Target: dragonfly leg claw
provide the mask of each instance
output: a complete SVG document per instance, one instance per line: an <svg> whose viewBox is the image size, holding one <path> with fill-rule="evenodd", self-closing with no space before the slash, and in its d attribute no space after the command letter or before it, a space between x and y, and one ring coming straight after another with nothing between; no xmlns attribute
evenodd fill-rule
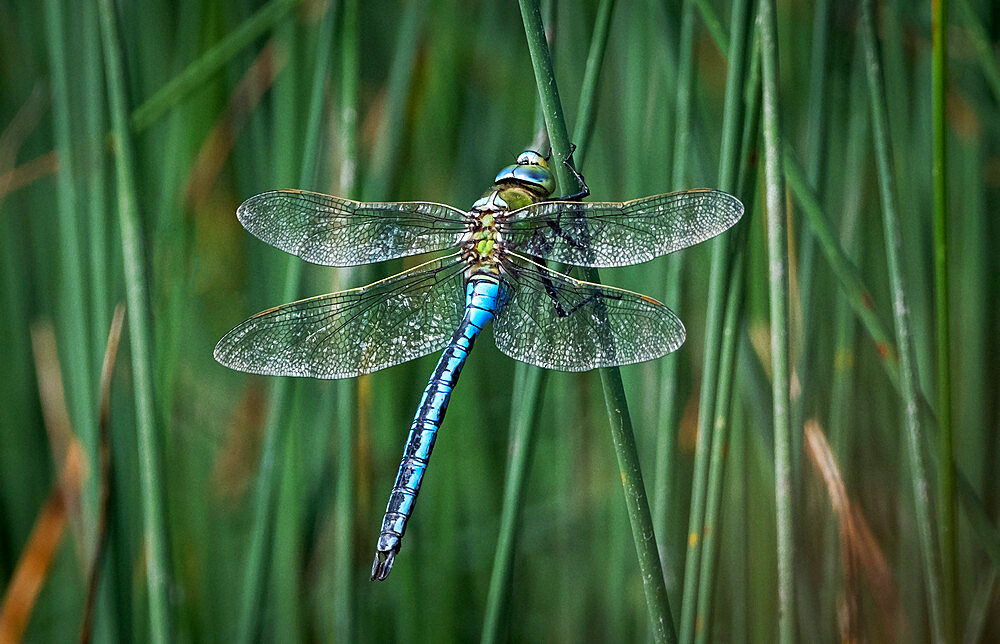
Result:
<svg viewBox="0 0 1000 644"><path fill-rule="evenodd" d="M570 155L564 162L565 165L573 175L578 184L578 189L575 193L558 198L558 200L567 201L578 201L590 195L589 187L586 183L581 173L576 169L572 159L572 151ZM573 144L573 150L575 150L575 144Z"/></svg>
<svg viewBox="0 0 1000 644"><path fill-rule="evenodd" d="M394 558L399 548L394 548L386 551L378 550L372 566L371 579L373 581L386 579L391 570Z"/></svg>

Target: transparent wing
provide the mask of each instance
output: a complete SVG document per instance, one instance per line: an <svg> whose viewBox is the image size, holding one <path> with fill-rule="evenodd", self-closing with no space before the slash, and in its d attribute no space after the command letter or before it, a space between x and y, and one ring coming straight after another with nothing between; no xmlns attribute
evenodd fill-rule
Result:
<svg viewBox="0 0 1000 644"><path fill-rule="evenodd" d="M741 201L726 193L705 188L648 197L622 203L549 201L532 204L511 213L502 231L505 248L568 264L596 267L622 266L640 263L687 247L712 237L728 229L742 217L744 210Z"/></svg>
<svg viewBox="0 0 1000 644"><path fill-rule="evenodd" d="M465 228L465 213L448 205L425 202L403 202L365 203L317 193L295 190L278 190L260 194L245 201L237 210L238 219L246 229L264 242L314 263L333 266L350 266L377 262L389 259L448 249L456 245Z"/></svg>
<svg viewBox="0 0 1000 644"><path fill-rule="evenodd" d="M493 322L496 347L512 358L546 368L564 371L583 371L601 367L630 364L657 358L678 348L685 339L685 327L670 309L653 299L633 292L573 279L522 257L504 264L510 297Z"/></svg>
<svg viewBox="0 0 1000 644"><path fill-rule="evenodd" d="M347 378L369 373L419 357L444 348L461 321L465 305L464 278L465 264L454 255L431 261L367 286L311 298L276 307L257 314L240 324L223 337L216 346L214 356L221 364L241 371L269 375L307 376L319 378Z"/></svg>

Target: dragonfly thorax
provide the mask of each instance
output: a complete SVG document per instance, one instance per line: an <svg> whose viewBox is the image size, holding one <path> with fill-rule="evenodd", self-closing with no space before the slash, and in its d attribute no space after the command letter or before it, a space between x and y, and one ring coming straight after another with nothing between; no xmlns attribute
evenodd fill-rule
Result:
<svg viewBox="0 0 1000 644"><path fill-rule="evenodd" d="M467 221L467 231L462 240L462 255L466 262L474 268L495 269L499 262L499 258L502 251L502 235L500 231L500 224L509 210L508 204L501 196L499 191L494 190L476 202L470 212Z"/></svg>

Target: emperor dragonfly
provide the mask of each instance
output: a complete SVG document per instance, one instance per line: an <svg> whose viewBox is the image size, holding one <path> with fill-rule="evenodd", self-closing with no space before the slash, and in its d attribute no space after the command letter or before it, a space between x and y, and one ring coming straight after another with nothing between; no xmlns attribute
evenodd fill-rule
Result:
<svg viewBox="0 0 1000 644"><path fill-rule="evenodd" d="M425 202L361 202L299 190L270 191L248 199L236 211L241 224L259 239L308 261L328 266L351 266L449 249L453 252L366 286L302 300L259 312L227 333L215 347L215 358L227 367L258 374L344 379L366 374L444 349L420 401L382 523L371 579L382 580L389 574L417 496L428 460L455 384L479 332L492 320L497 348L508 356L544 368L576 372L655 359L680 347L685 337L684 325L668 307L645 295L575 279L545 267L543 260L596 268L638 264L711 238L738 222L744 211L741 201L721 191L702 189L653 196L621 203L576 201L589 193L580 175L580 193L554 200L555 179L543 155L528 149L496 176L493 186L466 212L444 204Z"/></svg>

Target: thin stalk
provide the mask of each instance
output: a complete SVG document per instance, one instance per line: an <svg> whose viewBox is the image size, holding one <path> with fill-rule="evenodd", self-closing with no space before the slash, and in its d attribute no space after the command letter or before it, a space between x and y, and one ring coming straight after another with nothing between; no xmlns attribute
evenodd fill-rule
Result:
<svg viewBox="0 0 1000 644"><path fill-rule="evenodd" d="M763 99L762 109L765 159L765 188L770 305L770 338L771 342L777 544L778 555L779 639L786 644L795 641L794 561L795 557L794 530L794 491L791 486L791 449L792 445L789 409L789 312L787 239L784 179L781 162L781 137L778 108L778 46L774 0L761 0L758 9L758 26L760 34Z"/></svg>
<svg viewBox="0 0 1000 644"><path fill-rule="evenodd" d="M111 324L111 301L108 293L109 283L109 254L108 250L106 177L103 150L100 145L104 132L104 93L98 90L102 84L102 69L100 36L96 6L87 2L84 6L83 27L85 45L83 54L85 61L85 86L93 89L86 92L86 105L84 125L86 137L90 144L87 150L88 167L86 171L89 230L89 274L94 342L92 346L96 349L104 340L104 332Z"/></svg>
<svg viewBox="0 0 1000 644"><path fill-rule="evenodd" d="M744 256L751 224L744 222L735 232L736 255L728 282L726 309L721 340L720 365L717 388L718 396L713 414L715 435L713 439L709 466L705 515L701 528L703 554L700 561L696 612L696 641L707 641L711 635L711 623L721 531L720 520L723 470L728 428L732 426L731 411L731 393L735 378L735 352L737 328L743 315L735 309L744 306L746 260ZM760 65L751 63L747 100L739 103L749 110L745 115L740 145L740 162L741 172L736 194L752 197L756 192L757 163L756 156L760 125ZM731 42L735 49L730 53L732 76L737 77L730 92L738 101L743 95L743 72L746 52L745 39L749 24L749 0L741 0L733 9L732 30L737 36ZM724 114L724 142L730 134L728 120ZM733 112L745 111L736 106L729 106ZM726 155L732 154L725 142L723 148ZM720 180L727 180L720 167ZM723 166L729 163L727 158Z"/></svg>
<svg viewBox="0 0 1000 644"><path fill-rule="evenodd" d="M818 0L814 8L808 106L806 118L805 151L807 162L807 177L816 194L820 194L826 136L825 128L829 98L827 94L827 58L831 0ZM817 243L814 235L804 227L797 236L800 241L798 280L798 324L793 326L798 333L793 344L798 352L795 376L799 383L809 383L812 377L811 372L817 343L813 340L817 325L811 313L816 273L814 269ZM798 388L798 392L792 401L792 428L802 428L811 387L805 385ZM795 431L793 435L793 481L796 489L803 489L801 463L803 432Z"/></svg>
<svg viewBox="0 0 1000 644"><path fill-rule="evenodd" d="M254 492L254 506L249 549L246 558L244 583L237 637L237 642L249 642L257 639L263 589L267 582L270 561L269 546L273 537L273 518L275 499L279 488L280 476L277 459L283 452L289 426L285 415L289 408L290 378L276 378L272 384L265 430L265 439ZM324 89L330 64L330 56L322 55L332 49L336 12L330 9L320 25L320 35L308 109L300 173L300 185L308 187L315 185L321 146ZM282 296L282 301L291 301L296 297L301 280L303 262L293 257L288 259Z"/></svg>
<svg viewBox="0 0 1000 644"><path fill-rule="evenodd" d="M515 382L524 384L515 390L510 425L510 448L499 531L488 593L481 642L495 642L498 636L501 612L508 592L516 529L523 504L524 485L535 436L534 431L540 409L539 401L548 376L548 371L519 363L515 368ZM596 110L596 97L597 83L607 44L611 14L616 0L602 0L592 35L576 118L576 158L582 160L585 154ZM548 139L542 126L534 145L543 147L541 139Z"/></svg>
<svg viewBox="0 0 1000 644"><path fill-rule="evenodd" d="M694 0L704 23L708 31L720 52L725 53L730 51L731 45L722 22L711 3L707 0Z"/></svg>
<svg viewBox="0 0 1000 644"><path fill-rule="evenodd" d="M647 604L654 627L653 632L655 640L674 642L676 638L656 543L649 506L643 483L631 420L619 369L615 367L601 369L600 373L628 511L639 562ZM552 148L553 164L559 185L564 191L575 184L570 170L571 147L563 115L537 0L519 0L520 7L544 116ZM589 269L585 273L588 281L597 282L599 278L597 270Z"/></svg>
<svg viewBox="0 0 1000 644"><path fill-rule="evenodd" d="M680 505L679 496L670 484L676 464L677 420L677 398L678 356L666 356L659 364L660 396L657 423L658 435L663 445L657 452L654 486L654 527L660 547L662 561L679 566L679 562L672 561L669 547L674 542L667 533L670 502ZM681 190L687 174L690 137L694 68L693 44L695 21L694 0L685 0L682 6L679 30L675 103L673 107L675 122L673 153L671 163L671 190ZM665 260L665 273L663 293L665 302L680 301L683 263L681 257L670 257ZM687 601L689 580L695 575L687 575L692 556L700 550L689 545L683 581L683 596L679 608L681 612L680 641L689 641L685 636L689 614L693 620L693 607L689 611ZM696 495L692 496L690 521L702 510ZM695 481L700 480L701 471L698 466L702 460L700 451L696 454ZM698 446L702 447L702 434L698 433ZM680 571L672 571L674 577Z"/></svg>
<svg viewBox="0 0 1000 644"><path fill-rule="evenodd" d="M521 401L537 401L546 379L546 370L535 368L522 369L518 379L520 386L515 386L515 394L512 399L510 446L508 452L508 465L497 545L495 553L481 640L485 644L491 644L497 641L502 610L511 572L515 529L519 517L525 490L524 482L534 443L534 431L540 409L538 403L525 405Z"/></svg>
<svg viewBox="0 0 1000 644"><path fill-rule="evenodd" d="M291 11L302 0L272 0L248 19L164 85L152 96L135 109L131 117L131 126L136 133L143 131L192 92L203 86L207 79L217 72L244 48L270 29Z"/></svg>
<svg viewBox="0 0 1000 644"><path fill-rule="evenodd" d="M56 175L56 194L61 278L59 282L59 296L62 301L60 332L65 334L65 341L60 343L64 354L60 362L65 372L69 408L73 426L85 450L87 465L91 471L97 471L98 463L97 454L98 436L94 370L90 361L91 346L87 310L83 246L84 239L81 233L79 204L74 163L75 149L69 88L68 56L64 26L64 12L68 7L57 0L49 0L44 3L46 34L50 66L54 141L59 154L59 169ZM98 500L96 477L90 476L85 483L82 496L83 536L84 552L93 552Z"/></svg>
<svg viewBox="0 0 1000 644"><path fill-rule="evenodd" d="M937 470L939 539L941 548L942 615L944 634L949 641L957 641L958 582L957 567L957 530L955 504L954 434L952 422L951 375L948 236L947 143L946 107L948 1L935 0L931 3L932 19L932 102L933 162L932 171L935 296L937 348L937 403L939 464Z"/></svg>
<svg viewBox="0 0 1000 644"><path fill-rule="evenodd" d="M683 579L683 591L681 605L680 642L692 642L695 625L695 601L697 590L697 570L701 549L701 528L704 516L704 504L709 454L711 447L711 428L699 419L689 515L689 527ZM672 189L677 190L683 185L688 159L688 144L690 140L690 119L693 71L694 0L685 0L682 7L679 39L676 108L676 132L672 170ZM671 434L676 394L677 358L669 358L661 362L661 420L667 424L660 425L662 433ZM669 258L664 288L671 301L679 294L681 279L681 264L678 258ZM662 498L664 510L662 517L666 521L666 504L665 491L658 491L657 501ZM666 539L665 524L661 535Z"/></svg>
<svg viewBox="0 0 1000 644"><path fill-rule="evenodd" d="M734 266L729 283L720 357L721 370L716 409L714 415L714 434L712 442L707 486L706 503L702 532L703 555L700 562L697 602L695 642L708 642L711 636L712 599L714 592L714 580L721 529L720 524L723 471L730 427L730 410L735 368L735 349L738 338L737 329L743 316L745 301L743 283L745 271L745 250L748 225L741 226L734 261Z"/></svg>
<svg viewBox="0 0 1000 644"><path fill-rule="evenodd" d="M590 138L594 130L593 126L596 114L597 83L605 53L610 27L610 19L616 0L602 0L598 8L580 92L580 99L572 141L577 145L575 156L578 168L584 166L584 152L589 149Z"/></svg>
<svg viewBox="0 0 1000 644"><path fill-rule="evenodd" d="M148 281L133 171L134 161L124 82L122 53L111 0L99 0L98 5L108 89L108 104L116 147L115 163L119 220L122 238L127 307L135 396L141 498L143 510L143 540L146 562L150 627L150 642L166 642L171 639L170 612L167 595L169 569L167 559L167 541L160 456L156 431L151 359L149 346L151 313L146 285Z"/></svg>
<svg viewBox="0 0 1000 644"><path fill-rule="evenodd" d="M712 448L713 422L719 373L726 286L731 268L730 250L732 243L727 236L712 241L713 248L709 280L708 304L705 329L705 354L700 393L697 439L684 578L684 590L682 603L681 642L692 642L695 636L700 563L710 460ZM742 119L745 75L743 71L745 58L748 9L748 1L742 0L733 5L731 30L736 37L726 40L730 48L727 53L730 61L727 76L720 156L718 189L733 191L739 159L737 130Z"/></svg>
<svg viewBox="0 0 1000 644"><path fill-rule="evenodd" d="M677 489L678 403L677 391L679 360L675 355L658 361L658 402L655 426L657 438L653 487L653 520L669 593L676 595L681 582L679 564L683 542L678 530L670 528L679 525L683 510ZM668 93L659 110L667 136L663 152L670 159L671 179L669 189L678 190L683 186L688 153L693 72L693 54L694 10L692 1L688 0L683 3L678 40L678 50L676 56L662 56L666 88L676 87L672 104ZM663 261L663 302L675 302L681 299L682 258L676 257ZM674 53L665 35L656 39L667 53ZM662 2L650 8L658 17L663 11ZM666 35L669 31L665 25L656 28Z"/></svg>
<svg viewBox="0 0 1000 644"><path fill-rule="evenodd" d="M896 204L896 191L892 166L885 95L880 59L876 49L875 20L872 0L865 0L862 5L861 26L862 45L865 51L866 71L883 220L886 254L893 300L893 314L900 356L900 379L904 408L904 423L919 542L924 568L933 640L944 641L941 589L940 577L935 558L934 533L928 483L920 446L921 424L918 397L918 376L901 263L901 239Z"/></svg>
<svg viewBox="0 0 1000 644"><path fill-rule="evenodd" d="M336 382L336 418L338 449L335 499L334 504L335 530L334 538L336 545L334 564L335 599L334 604L334 632L338 641L347 642L353 640L353 595L351 591L354 575L352 570L354 511L353 504L355 464L355 420L357 413L357 380ZM355 196L357 171L357 126L360 42L359 0L345 0L341 40L341 120L340 137L341 143L338 194L351 198ZM345 280L345 271L337 271L338 279Z"/></svg>

